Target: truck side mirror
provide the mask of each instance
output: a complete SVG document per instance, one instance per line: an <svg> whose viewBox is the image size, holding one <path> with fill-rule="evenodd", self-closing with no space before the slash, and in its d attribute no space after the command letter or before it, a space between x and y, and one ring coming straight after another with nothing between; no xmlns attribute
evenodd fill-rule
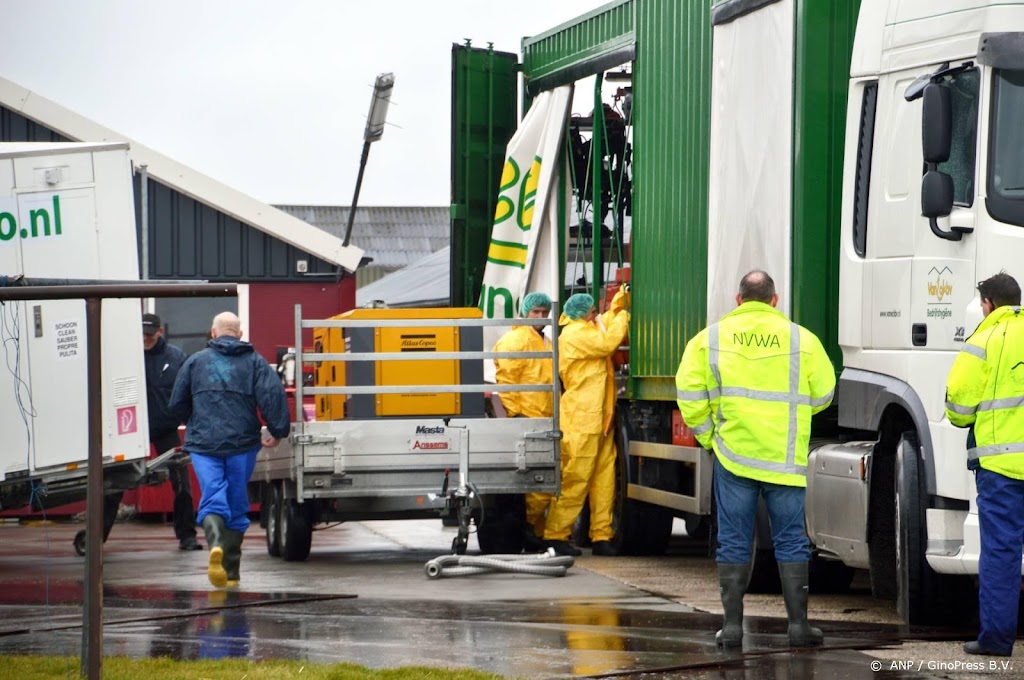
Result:
<svg viewBox="0 0 1024 680"><path fill-rule="evenodd" d="M932 219L949 215L952 210L954 198L954 190L952 176L937 170L929 170L924 175L922 181L921 194L922 216Z"/></svg>
<svg viewBox="0 0 1024 680"><path fill-rule="evenodd" d="M948 161L951 149L952 127L952 111L951 96L948 86L944 83L931 82L924 88L923 97L922 130L922 146L925 163L942 163Z"/></svg>

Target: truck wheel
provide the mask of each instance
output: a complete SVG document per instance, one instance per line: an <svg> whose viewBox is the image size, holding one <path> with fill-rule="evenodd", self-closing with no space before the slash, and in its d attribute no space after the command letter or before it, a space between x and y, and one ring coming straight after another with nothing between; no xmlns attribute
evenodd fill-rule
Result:
<svg viewBox="0 0 1024 680"><path fill-rule="evenodd" d="M762 495L758 501L751 559L751 573L747 591L751 593L774 594L781 594L781 582L778 572L778 566L775 556L773 541L767 508Z"/></svg>
<svg viewBox="0 0 1024 680"><path fill-rule="evenodd" d="M629 433L624 418L617 415L616 445L617 449L616 496L613 512L613 529L615 533L615 543L621 554L632 555L662 555L666 550L671 536L674 517L672 510L627 498L628 484L632 478L628 453ZM645 481L656 488L673 488L668 481L671 473L666 467L672 462L650 459L645 461Z"/></svg>
<svg viewBox="0 0 1024 680"><path fill-rule="evenodd" d="M311 548L312 526L309 515L308 504L300 504L294 499L282 499L280 504L279 523L281 557L286 561L305 561L308 557Z"/></svg>
<svg viewBox="0 0 1024 680"><path fill-rule="evenodd" d="M265 527L267 551L271 557L281 557L281 544L280 521L282 495L280 485L274 481L266 486L265 502L267 506Z"/></svg>
<svg viewBox="0 0 1024 680"><path fill-rule="evenodd" d="M896 584L896 607L906 623L912 625L921 624L938 625L962 623L971 616L975 602L971 596L973 592L969 579L934 573L926 559L927 538L926 534L924 481L918 456L920 448L915 432L904 432L897 446L895 466Z"/></svg>
<svg viewBox="0 0 1024 680"><path fill-rule="evenodd" d="M481 515L474 513L475 517L483 519L478 524L476 533L479 550L485 554L518 554L522 552L525 526L525 498L519 494L501 494L483 499L486 504Z"/></svg>
<svg viewBox="0 0 1024 680"><path fill-rule="evenodd" d="M830 560L812 556L809 566L809 581L810 591L816 594L835 593L844 593L849 590L854 574L854 569L837 560Z"/></svg>

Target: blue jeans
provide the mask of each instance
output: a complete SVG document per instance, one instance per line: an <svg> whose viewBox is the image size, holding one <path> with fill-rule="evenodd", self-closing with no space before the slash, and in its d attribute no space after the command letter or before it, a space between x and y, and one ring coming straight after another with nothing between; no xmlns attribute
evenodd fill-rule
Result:
<svg viewBox="0 0 1024 680"><path fill-rule="evenodd" d="M979 585L979 610L981 627L978 642L982 648L995 652L1010 653L1016 637L1021 580L1021 560L1024 543L1024 480L1013 479L980 467L976 473L977 500L980 532Z"/></svg>
<svg viewBox="0 0 1024 680"><path fill-rule="evenodd" d="M201 525L205 516L209 514L219 515L224 518L226 527L233 530L245 532L250 524L247 514L250 507L247 489L247 484L254 469L258 452L262 448L258 446L250 451L225 457L209 456L192 453L191 459L202 494L197 515L197 522Z"/></svg>
<svg viewBox="0 0 1024 680"><path fill-rule="evenodd" d="M723 467L716 456L714 474L714 489L717 507L719 545L715 560L720 564L750 564L759 494L763 495L768 510L776 560L780 562L808 562L810 557L809 544L804 525L805 488L766 483L737 476Z"/></svg>

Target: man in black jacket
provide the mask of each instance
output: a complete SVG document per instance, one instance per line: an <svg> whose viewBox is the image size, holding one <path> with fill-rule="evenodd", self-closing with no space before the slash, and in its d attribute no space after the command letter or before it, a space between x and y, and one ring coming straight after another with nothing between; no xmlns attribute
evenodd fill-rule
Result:
<svg viewBox="0 0 1024 680"><path fill-rule="evenodd" d="M181 445L178 433L179 420L169 410L169 402L177 374L187 357L181 349L168 343L164 337L161 319L156 314L144 314L142 319L149 425L149 440L154 446L158 455ZM189 466L185 464L169 466L170 480L174 494L173 513L174 530L181 550L201 550L202 546L196 540L196 518L191 489Z"/></svg>

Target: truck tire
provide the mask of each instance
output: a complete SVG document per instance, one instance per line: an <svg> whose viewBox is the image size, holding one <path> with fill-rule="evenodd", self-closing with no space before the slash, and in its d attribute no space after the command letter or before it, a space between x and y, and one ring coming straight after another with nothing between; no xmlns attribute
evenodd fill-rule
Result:
<svg viewBox="0 0 1024 680"><path fill-rule="evenodd" d="M638 466L632 465L628 455L629 431L624 418L617 414L616 444L617 450L616 497L613 509L613 529L615 533L614 542L621 555L664 555L671 537L674 514L669 509L630 499L627 495L628 483L636 476L632 473ZM670 461L647 459L645 463L645 481L657 488L671 489L668 479Z"/></svg>
<svg viewBox="0 0 1024 680"><path fill-rule="evenodd" d="M300 504L294 499L282 499L279 515L280 547L281 557L286 561L306 561L311 550L312 524L310 520L308 503Z"/></svg>
<svg viewBox="0 0 1024 680"><path fill-rule="evenodd" d="M502 494L483 499L486 504L481 514L476 516L480 519L476 533L479 550L485 554L519 554L523 548L525 524L525 498L519 494Z"/></svg>
<svg viewBox="0 0 1024 680"><path fill-rule="evenodd" d="M280 509L282 496L280 485L276 482L270 482L265 488L266 517L265 528L267 552L271 557L281 557Z"/></svg>
<svg viewBox="0 0 1024 680"><path fill-rule="evenodd" d="M809 585L811 593L820 594L843 593L848 592L854 575L854 569L837 560L829 560L813 555L809 565Z"/></svg>
<svg viewBox="0 0 1024 680"><path fill-rule="evenodd" d="M758 499L752 550L750 578L747 592L765 594L781 594L781 581L779 576L768 512L763 496Z"/></svg>
<svg viewBox="0 0 1024 680"><path fill-rule="evenodd" d="M897 609L907 625L934 625L961 624L971 618L976 601L973 597L973 588L968 578L937 574L926 561L926 493L919 455L920 446L915 432L903 432L897 446L895 465L895 504L896 546L895 552Z"/></svg>

